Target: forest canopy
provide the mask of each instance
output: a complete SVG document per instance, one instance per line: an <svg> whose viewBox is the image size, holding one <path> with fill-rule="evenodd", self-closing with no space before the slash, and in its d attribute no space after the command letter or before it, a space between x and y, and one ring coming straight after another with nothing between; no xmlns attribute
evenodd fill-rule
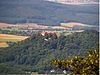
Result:
<svg viewBox="0 0 100 75"><path fill-rule="evenodd" d="M55 59L64 60L65 58L68 59L73 58L75 56L81 56L83 57L87 55L87 51L92 50L93 50L97 49L99 44L98 40L99 40L98 32L96 31L83 31L85 32L76 33L72 33L72 34L67 36L63 35L62 35L58 37L57 35L53 34L48 34L45 36L41 36L43 35L36 33L38 34L33 34L33 36L23 41L16 43L11 46L7 48L1 48L0 51L0 65L3 67L0 67L0 72L1 72L5 73L5 68L11 70L13 68L14 71L6 71L6 73L12 73L16 71L16 72L31 71L36 71L40 73L44 73L51 70L52 68L50 62L51 60ZM80 57L79 59L81 59Z"/></svg>

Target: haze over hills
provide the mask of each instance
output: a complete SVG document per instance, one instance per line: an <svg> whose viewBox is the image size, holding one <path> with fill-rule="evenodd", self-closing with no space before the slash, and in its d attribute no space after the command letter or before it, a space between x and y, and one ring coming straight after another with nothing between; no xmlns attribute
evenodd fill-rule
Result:
<svg viewBox="0 0 100 75"><path fill-rule="evenodd" d="M68 4L72 4L76 5L81 4L99 4L99 0L45 0L47 1L56 2L57 3Z"/></svg>
<svg viewBox="0 0 100 75"><path fill-rule="evenodd" d="M46 1L50 1L61 2L99 2L99 0L48 0Z"/></svg>
<svg viewBox="0 0 100 75"><path fill-rule="evenodd" d="M86 24L99 25L98 22L98 4L82 5L78 6L74 5L65 5L57 3L49 2L50 1L38 0L8 0L10 1L6 0L1 0L0 3L0 22L7 23L14 23L12 24L19 23L33 23L45 25L49 25L53 26L56 25L60 25L60 23L75 22L84 23Z"/></svg>

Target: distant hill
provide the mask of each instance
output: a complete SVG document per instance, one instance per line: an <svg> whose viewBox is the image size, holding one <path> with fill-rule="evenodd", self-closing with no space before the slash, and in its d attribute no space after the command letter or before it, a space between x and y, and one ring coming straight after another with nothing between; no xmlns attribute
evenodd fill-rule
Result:
<svg viewBox="0 0 100 75"><path fill-rule="evenodd" d="M17 73L15 72L19 73L18 69L19 70L22 72L25 71L35 71L43 73L44 72L50 71L53 68L50 65L50 61L53 59L63 59L67 58L67 59L78 55L79 56L85 56L87 51L93 49L94 51L97 47L98 49L99 40L98 42L99 35L98 37L98 32L94 31L83 31L85 32L76 33L70 34L72 35L64 36L62 33L62 35L58 37L54 34L47 34L44 36L43 36L40 34L34 34L32 37L13 45L12 46L8 48L0 49L0 73ZM9 68L10 71L8 71ZM7 69L7 72L6 70Z"/></svg>
<svg viewBox="0 0 100 75"><path fill-rule="evenodd" d="M100 4L98 2L100 1L98 0L47 0L45 1L57 2L55 3L68 4L76 5L85 4Z"/></svg>
<svg viewBox="0 0 100 75"><path fill-rule="evenodd" d="M98 22L98 4L82 5L67 5L56 3L46 1L42 0L8 0L10 1L6 0L1 0L0 3L0 22L7 23L33 23L47 25L52 25L50 26L56 25L60 25L60 23L71 22L78 22L82 23L95 25L99 25Z"/></svg>

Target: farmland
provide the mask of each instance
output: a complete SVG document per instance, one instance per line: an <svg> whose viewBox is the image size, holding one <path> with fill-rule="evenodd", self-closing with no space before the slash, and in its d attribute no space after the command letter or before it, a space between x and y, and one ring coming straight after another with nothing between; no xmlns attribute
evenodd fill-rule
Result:
<svg viewBox="0 0 100 75"><path fill-rule="evenodd" d="M1 42L0 44L0 48L3 47L1 48L5 47L8 47L9 45L5 42Z"/></svg>
<svg viewBox="0 0 100 75"><path fill-rule="evenodd" d="M28 38L27 36L20 36L7 34L0 34L0 47L8 47L9 45L5 42L16 42L24 40Z"/></svg>

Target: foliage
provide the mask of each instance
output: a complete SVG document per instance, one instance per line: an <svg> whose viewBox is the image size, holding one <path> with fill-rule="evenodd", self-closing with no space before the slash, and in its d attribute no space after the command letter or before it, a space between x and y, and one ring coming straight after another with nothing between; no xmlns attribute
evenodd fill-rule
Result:
<svg viewBox="0 0 100 75"><path fill-rule="evenodd" d="M51 60L56 59L62 60L66 58L66 59L71 58L75 56L85 56L87 51L91 49L95 49L98 48L98 32L94 31L83 31L85 32L78 33L74 33L70 35L66 36L62 35L58 37L56 36L58 35L49 34L45 36L41 36L43 35L36 33L38 34L33 34L33 36L27 39L20 42L14 44L7 48L1 48L0 51L0 64L2 63L13 62L13 65L23 65L28 66L33 68L29 69L31 68L26 68L26 66L23 70L23 67L21 67L22 69L20 70L25 71L26 69L30 71L31 71L44 72L51 70L52 67L51 67L49 63L50 63ZM48 41L46 40L44 39L48 39ZM11 67L10 64L9 66Z"/></svg>
<svg viewBox="0 0 100 75"><path fill-rule="evenodd" d="M88 52L88 56L84 57L81 57L77 56L68 60L69 59L65 60L53 60L52 59L51 64L56 65L54 66L64 70L72 72L70 73L73 74L81 74L85 75L89 74L98 75L99 73L99 55L97 50L93 50Z"/></svg>
<svg viewBox="0 0 100 75"><path fill-rule="evenodd" d="M15 30L17 31L13 30L12 31L10 30L4 30L0 29L0 34L10 34L22 36L29 36L31 35L27 32L23 31L19 31Z"/></svg>

